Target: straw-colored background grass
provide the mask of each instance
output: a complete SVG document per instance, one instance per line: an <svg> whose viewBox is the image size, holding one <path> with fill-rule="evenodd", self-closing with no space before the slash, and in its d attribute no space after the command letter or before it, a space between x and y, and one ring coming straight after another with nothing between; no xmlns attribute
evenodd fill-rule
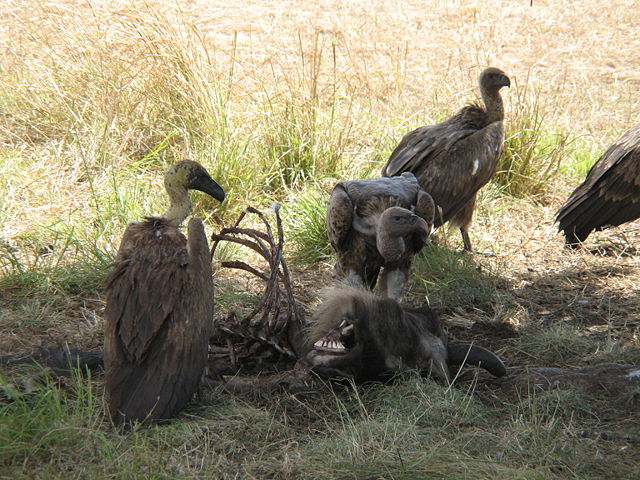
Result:
<svg viewBox="0 0 640 480"><path fill-rule="evenodd" d="M606 146L638 120L640 79L640 12L635 1L321 1L68 1L8 0L0 11L0 355L66 340L88 348L101 346L102 318L101 281L128 221L165 210L161 171L183 156L202 162L229 193L223 206L195 194L196 214L204 217L210 232L230 223L245 206L281 202L287 223L288 255L296 262L294 283L308 313L317 289L330 280L331 258L323 235L324 201L336 180L375 176L401 136L417 126L440 121L477 96L477 75L488 65L500 67L510 76L513 88L504 90L507 138L499 174L482 192L471 232L475 248L494 257L461 255L459 234L442 232L417 263L407 300L418 302L428 295L456 339L485 344L505 358L514 374L532 366L579 366L606 361L640 364L639 329L640 302L637 222L594 235L587 242L609 255L565 252L553 221L554 213ZM29 401L0 406L0 477L24 478L428 478L635 478L640 464L637 396L603 398L571 389L520 399L466 382L467 392L412 378L395 385L294 397L286 394L247 399L215 391L178 422L120 437L105 420L100 379L94 382L74 381L65 395L51 384ZM217 271L219 315L238 301L229 272Z"/></svg>

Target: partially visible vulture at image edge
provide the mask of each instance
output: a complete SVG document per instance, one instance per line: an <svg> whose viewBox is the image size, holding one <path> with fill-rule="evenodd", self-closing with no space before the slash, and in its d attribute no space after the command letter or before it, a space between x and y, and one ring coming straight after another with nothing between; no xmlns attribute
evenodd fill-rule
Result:
<svg viewBox="0 0 640 480"><path fill-rule="evenodd" d="M564 232L567 247L577 248L592 232L619 225L640 218L640 123L636 125L615 141L593 165L582 184L578 186L557 213L556 220L559 224L559 230Z"/></svg>
<svg viewBox="0 0 640 480"><path fill-rule="evenodd" d="M414 175L407 172L397 177L364 179L339 182L332 191L327 212L327 225L329 241L339 257L335 269L338 276L373 289L376 285L381 268L380 288L381 295L398 300L402 295L414 254L419 252L432 234L435 207L432 197L420 188Z"/></svg>
<svg viewBox="0 0 640 480"><path fill-rule="evenodd" d="M421 127L406 134L394 150L382 171L382 176L395 176L408 171L414 173L421 187L431 195L440 211L436 215L435 224L436 228L449 221L461 231L465 250L472 251L469 233L477 191L488 182L494 174L503 148L504 132L503 120L504 114L503 102L499 92L502 87L510 87L510 80L502 70L492 67L483 70L479 78L479 85L484 107L474 102L464 107L452 117L441 123Z"/></svg>
<svg viewBox="0 0 640 480"><path fill-rule="evenodd" d="M106 388L110 413L116 424L129 424L134 421L152 421L170 418L177 415L198 389L208 356L208 342L213 316L213 281L209 248L202 221L192 217L188 224L188 240L179 228L191 211L188 189L199 190L222 202L226 194L201 165L193 161L185 160L175 164L166 172L164 181L170 202L169 210L160 217L145 217L143 221L130 223L124 234L111 272L106 280L105 349Z"/></svg>

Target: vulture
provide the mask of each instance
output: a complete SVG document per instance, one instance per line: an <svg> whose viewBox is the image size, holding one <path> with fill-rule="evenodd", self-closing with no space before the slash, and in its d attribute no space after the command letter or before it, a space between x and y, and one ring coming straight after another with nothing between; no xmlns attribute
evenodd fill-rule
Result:
<svg viewBox="0 0 640 480"><path fill-rule="evenodd" d="M457 370L450 367L465 365L480 366L496 376L505 376L506 368L500 358L490 351L477 345L448 343L448 336L435 314L425 305L419 308L405 308L391 298L379 298L360 287L342 285L324 292L324 299L313 316L309 329L309 350L305 357L306 363L319 375L326 378L351 378L357 382L386 379L394 374L407 369L417 369L426 374L430 373L448 385Z"/></svg>
<svg viewBox="0 0 640 480"><path fill-rule="evenodd" d="M170 203L168 210L160 217L145 217L143 221L130 223L124 234L111 271L106 279L105 336L104 358L109 411L116 425L126 425L136 421L157 421L174 417L192 397L198 388L208 356L208 342L213 314L213 279L207 239L201 219L191 218L188 224L188 240L179 228L191 211L188 189L199 190L222 202L225 196L224 191L198 162L186 160L175 164L165 173L164 182Z"/></svg>
<svg viewBox="0 0 640 480"><path fill-rule="evenodd" d="M597 231L631 221L640 217L640 122L616 140L593 165L582 184L577 187L566 202L557 212L556 220L559 224L559 230L564 232L566 245L576 249L589 235L593 230Z"/></svg>
<svg viewBox="0 0 640 480"><path fill-rule="evenodd" d="M391 177L406 172L414 173L421 187L432 196L439 210L434 222L436 228L448 221L460 228L465 250L471 251L469 231L478 190L488 182L494 174L503 147L504 131L503 123L504 115L503 102L499 92L502 87L510 87L510 80L504 72L494 67L484 69L479 78L479 84L484 107L477 103L472 103L464 107L452 117L441 123L418 128L406 134L394 150L382 170L382 175Z"/></svg>
<svg viewBox="0 0 640 480"><path fill-rule="evenodd" d="M413 257L424 245L432 233L435 208L433 200L430 195L421 189L414 174L407 172L397 177L364 179L339 182L332 191L327 212L327 226L329 239L338 257L336 272L338 276L374 288L380 271L384 267L380 283L381 295L396 299L401 297Z"/></svg>

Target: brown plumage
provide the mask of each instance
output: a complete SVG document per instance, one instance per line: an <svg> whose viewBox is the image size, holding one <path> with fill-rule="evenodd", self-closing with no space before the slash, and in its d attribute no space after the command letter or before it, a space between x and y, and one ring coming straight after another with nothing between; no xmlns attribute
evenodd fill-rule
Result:
<svg viewBox="0 0 640 480"><path fill-rule="evenodd" d="M379 380L406 369L417 369L426 374L430 373L444 382L449 384L451 377L449 366L468 364L480 366L496 376L503 376L506 372L505 366L495 354L479 346L466 344L448 345L448 337L439 320L427 306L415 309L403 308L395 300L379 298L364 289L345 285L324 292L324 299L314 315L309 332L311 346L306 358L317 373L325 377L349 377L356 381Z"/></svg>
<svg viewBox="0 0 640 480"><path fill-rule="evenodd" d="M559 229L564 232L567 245L575 248L588 237L593 230L600 230L634 220L640 217L640 124L637 124L610 146L591 168L583 183L576 188L566 202L557 213L556 220L559 224Z"/></svg>
<svg viewBox="0 0 640 480"><path fill-rule="evenodd" d="M170 207L162 217L146 217L144 221L131 223L125 231L111 272L106 281L105 336L105 350L106 388L110 413L116 424L165 419L175 416L191 398L198 388L208 355L208 341L213 314L213 282L209 250L203 224L198 218L191 218L188 225L188 240L179 228L191 209L188 189L200 190L221 201L225 198L223 190L197 162L181 161L170 168L165 175L165 186L170 199Z"/></svg>
<svg viewBox="0 0 640 480"><path fill-rule="evenodd" d="M382 294L396 299L401 297L413 257L424 245L431 234L434 215L434 203L430 196L422 190L413 174L406 173L399 177L366 179L340 182L335 186L330 199L327 215L327 224L329 239L338 256L336 272L340 278L349 278L374 289L380 270L384 267L380 283Z"/></svg>
<svg viewBox="0 0 640 480"><path fill-rule="evenodd" d="M510 86L510 80L501 70L492 67L484 70L479 77L480 92L485 106L473 103L464 107L454 116L439 124L421 127L406 134L392 153L382 171L382 176L393 176L409 171L415 174L421 187L432 196L439 210L435 220L436 228L448 221L460 228L466 250L472 250L468 233L472 218L477 191L488 182L495 172L503 146L504 132L503 122L504 116L503 104L499 91L503 86Z"/></svg>

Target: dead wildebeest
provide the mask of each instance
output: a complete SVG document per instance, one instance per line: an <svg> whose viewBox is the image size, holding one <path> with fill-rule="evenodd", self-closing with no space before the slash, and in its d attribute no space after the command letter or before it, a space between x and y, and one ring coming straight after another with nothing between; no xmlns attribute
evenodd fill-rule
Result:
<svg viewBox="0 0 640 480"><path fill-rule="evenodd" d="M404 370L416 369L425 374L431 374L447 384L451 381L450 367L457 365L477 365L499 377L505 375L506 369L502 361L495 354L484 348L469 344L448 344L448 338L440 322L428 306L415 309L403 308L393 299L377 297L372 293L361 288L345 285L325 292L325 298L315 314L310 330L311 349L305 357L315 372L324 377L346 377L358 382L384 379Z"/></svg>

